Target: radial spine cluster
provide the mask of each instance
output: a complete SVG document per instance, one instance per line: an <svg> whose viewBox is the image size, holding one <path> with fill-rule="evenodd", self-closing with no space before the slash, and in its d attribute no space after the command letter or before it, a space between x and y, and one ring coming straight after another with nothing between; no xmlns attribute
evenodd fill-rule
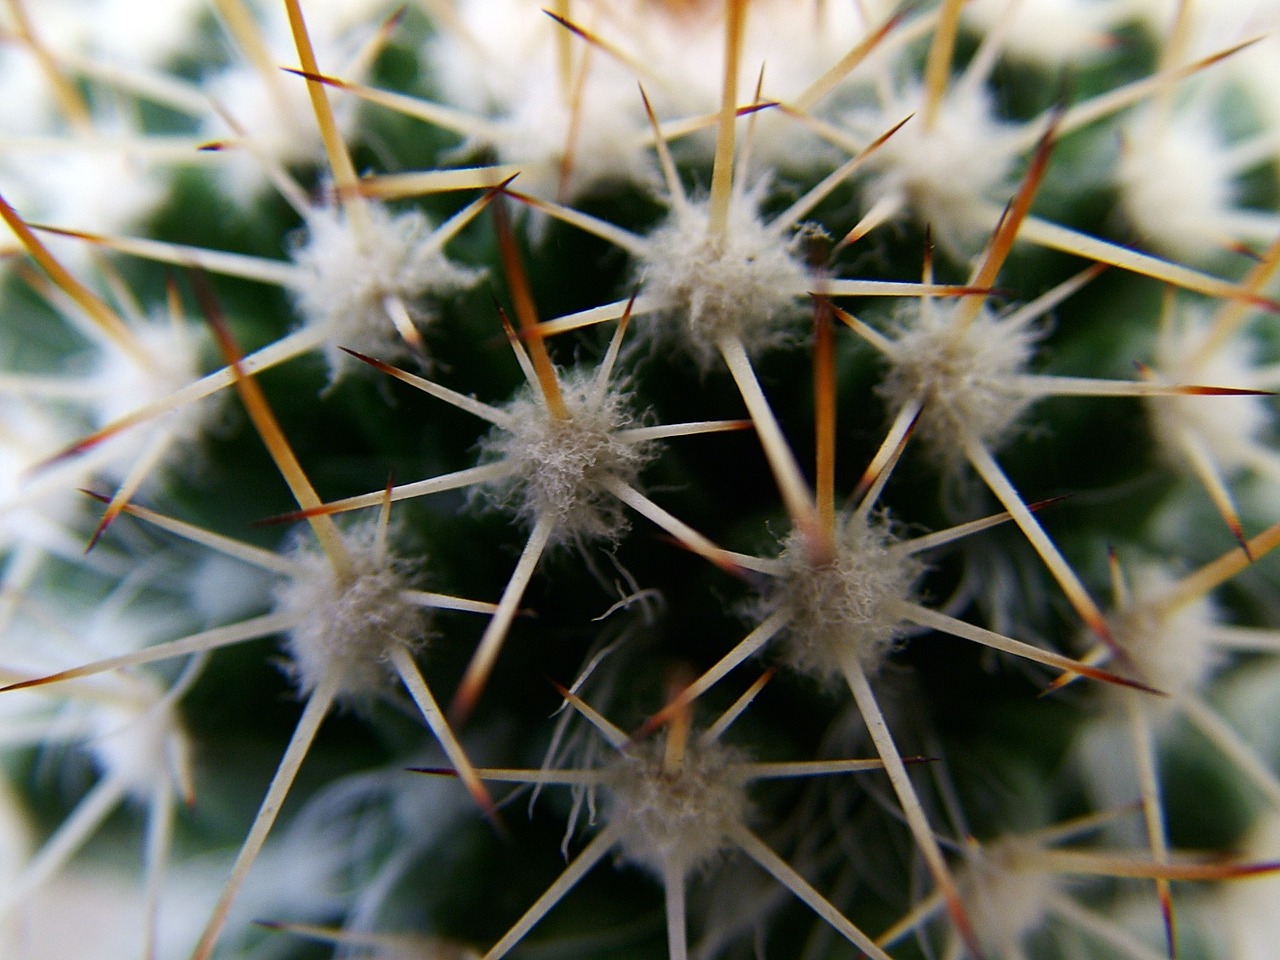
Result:
<svg viewBox="0 0 1280 960"><path fill-rule="evenodd" d="M0 0L0 957L27 960L392 960L427 957L658 960L1156 960L1272 960L1280 898L1280 430L1280 0Z"/></svg>

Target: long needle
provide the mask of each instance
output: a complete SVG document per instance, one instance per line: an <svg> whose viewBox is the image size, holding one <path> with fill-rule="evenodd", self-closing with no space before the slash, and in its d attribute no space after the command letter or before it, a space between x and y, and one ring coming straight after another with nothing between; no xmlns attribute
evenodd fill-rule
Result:
<svg viewBox="0 0 1280 960"><path fill-rule="evenodd" d="M237 857L230 875L193 955L192 960L210 960L235 899L264 844L288 792L324 718L333 704L339 685L339 678L335 671L328 671L308 699L289 743Z"/></svg>

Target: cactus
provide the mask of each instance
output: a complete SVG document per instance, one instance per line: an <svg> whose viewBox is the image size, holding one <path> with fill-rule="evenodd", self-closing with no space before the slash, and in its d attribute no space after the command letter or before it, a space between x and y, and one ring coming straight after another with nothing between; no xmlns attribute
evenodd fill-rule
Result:
<svg viewBox="0 0 1280 960"><path fill-rule="evenodd" d="M157 5L10 0L0 17L0 215L6 221L0 390L0 745L0 951L12 957L738 957L1270 957L1277 880L1276 602L1275 273L1280 260L1275 5L1141 0L863 0L459 0L218 0Z"/></svg>

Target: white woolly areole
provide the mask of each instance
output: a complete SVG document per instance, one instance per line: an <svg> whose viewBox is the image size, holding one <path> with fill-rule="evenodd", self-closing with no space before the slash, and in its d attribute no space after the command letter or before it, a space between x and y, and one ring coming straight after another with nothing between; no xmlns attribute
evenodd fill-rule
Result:
<svg viewBox="0 0 1280 960"><path fill-rule="evenodd" d="M262 576L261 571L234 558L218 553L208 552L199 556L186 579L189 603L193 612L205 623L231 623L251 616L268 606L273 584Z"/></svg>
<svg viewBox="0 0 1280 960"><path fill-rule="evenodd" d="M77 526L77 519L85 515L85 498L74 491L91 483L90 469L80 460L70 461L58 468L56 484L47 482L33 468L83 436L83 425L63 413L18 397L0 397L0 550L25 542L54 547L56 529Z"/></svg>
<svg viewBox="0 0 1280 960"><path fill-rule="evenodd" d="M309 693L330 673L340 677L339 696L358 697L384 689L390 672L389 653L394 647L416 648L426 640L425 616L422 609L405 600L400 593L409 586L411 562L380 551L374 541L373 523L357 528L343 538L350 559L351 575L339 581L327 556L309 541L296 550L291 559L306 566L306 571L281 584L276 595L276 609L296 616L299 622L286 633L285 645L290 661L286 668L301 694Z"/></svg>
<svg viewBox="0 0 1280 960"><path fill-rule="evenodd" d="M169 782L177 793L179 786L175 776L190 767L190 742L173 703L164 698L164 691L152 679L137 675L112 678L118 680L120 689L92 707L87 726L95 732L87 745L104 776L122 779L130 796L140 800L149 800L157 783Z"/></svg>
<svg viewBox="0 0 1280 960"><path fill-rule="evenodd" d="M645 868L661 878L670 870L684 876L708 865L729 846L726 837L733 826L745 823L751 812L744 781L736 767L743 759L736 751L718 743L705 744L691 740L677 769L669 772L664 765L665 737L660 737L624 751L610 770L608 797L604 815L607 824L621 826L620 856L623 861Z"/></svg>
<svg viewBox="0 0 1280 960"><path fill-rule="evenodd" d="M956 303L933 302L914 307L899 317L896 338L886 377L876 390L887 402L892 416L914 398L924 402L916 434L948 468L960 464L963 454L956 438L966 433L994 450L1010 439L1021 415L1031 402L1025 395L1008 390L1007 379L1024 374L1038 336L1030 321L1013 324L983 306L972 320L961 329L956 319Z"/></svg>
<svg viewBox="0 0 1280 960"><path fill-rule="evenodd" d="M238 146L220 153L218 171L227 197L247 206L270 184L263 159L286 166L305 163L323 163L325 153L305 79L283 73L268 85L256 67L242 61L200 78L200 87L235 123L234 129L214 110L201 126L201 135L213 140L231 139ZM369 0L351 1L304 4L308 32L320 71L357 83L363 78L348 69L377 26ZM283 4L256 4L259 34L274 63L297 68L299 64L295 43ZM348 142L356 128L359 100L328 90L327 94L340 132ZM243 135L252 145L238 143Z"/></svg>
<svg viewBox="0 0 1280 960"><path fill-rule="evenodd" d="M17 794L6 779L0 779L0 882L7 888L15 882L35 845L35 839L25 810ZM0 936L0 946L4 945L5 939Z"/></svg>
<svg viewBox="0 0 1280 960"><path fill-rule="evenodd" d="M867 161L863 198L868 207L886 197L894 198L918 222L932 226L933 235L946 251L958 258L964 259L987 240L996 223L990 211L1002 207L1012 189L1014 161L1023 129L996 119L989 93L979 85L962 85L945 95L930 127L919 112L924 95L922 87L910 85L876 108L856 110L844 117L844 125L868 144L914 113Z"/></svg>
<svg viewBox="0 0 1280 960"><path fill-rule="evenodd" d="M9 40L0 46L0 86L7 94L0 98L0 127L9 137L62 131L64 120L48 75L30 48L17 40L19 32L9 3L0 12L0 30ZM86 39L92 35L92 27L84 18L83 3L75 0L45 0L38 4L24 4L27 16L40 43L56 57L83 50Z"/></svg>
<svg viewBox="0 0 1280 960"><path fill-rule="evenodd" d="M235 65L202 80L204 88L212 99L224 109L235 122L238 130L229 129L220 114L211 117L201 126L201 134L212 140L230 139L235 145L233 149L221 151L216 172L224 193L230 199L247 207L258 199L270 182L263 160L288 167L301 164L323 162L324 151L305 81L287 75L275 87L280 96L265 88L260 74L249 65ZM344 97L334 104L335 119L345 139L356 129L356 103ZM248 139L248 143L241 142L242 135Z"/></svg>
<svg viewBox="0 0 1280 960"><path fill-rule="evenodd" d="M650 182L653 171L652 149L645 142L649 126L636 85L641 81L660 121L714 113L720 106L724 57L724 6L723 2L628 0L571 5L570 18L644 68L643 77L599 48L588 50L585 76L581 67L587 46L578 38L571 39L572 72L567 86L559 58L565 30L542 13L543 4L532 0L460 0L453 9L466 30L439 30L430 40L423 60L430 65L445 102L490 121L497 129L491 137L473 138L493 148L501 161L521 165L524 191L570 201L604 179ZM740 99L749 95L762 64L766 65L764 97L792 101L887 14L884 10L865 13L866 4L805 2L798 10L796 0L752 0L747 11L739 80ZM753 119L753 155L765 163L795 162L797 141L811 138L796 125L766 112ZM573 115L572 173L561 191L560 172ZM713 136L688 137L682 146L709 155Z"/></svg>
<svg viewBox="0 0 1280 960"><path fill-rule="evenodd" d="M1273 0L1201 0L1187 5L1188 24L1185 60L1192 61L1220 51L1234 44L1266 32L1274 26L1280 14L1280 4ZM1183 0L1124 0L1130 16L1139 22L1162 43L1167 43L1170 27ZM1229 70L1236 68L1238 58L1234 56L1225 62Z"/></svg>
<svg viewBox="0 0 1280 960"><path fill-rule="evenodd" d="M811 282L798 250L805 234L780 235L767 227L758 214L759 191L732 200L724 237L709 236L709 203L700 201L673 208L670 218L650 235L635 271L642 297L658 305L657 323L653 333L656 340L678 344L704 368L709 368L718 356L717 341L723 337L738 337L751 355L793 339L794 333L788 329Z"/></svg>
<svg viewBox="0 0 1280 960"><path fill-rule="evenodd" d="M1138 678L1170 696L1166 697L1146 697L1144 701L1149 713L1160 722L1174 714L1179 694L1198 691L1205 684L1220 658L1209 637L1219 624L1218 611L1209 599L1200 597L1167 614L1153 605L1176 583L1176 579L1165 567L1152 563L1145 563L1128 570L1132 602L1108 618L1114 639L1129 657ZM1122 707L1121 697L1138 695L1127 689L1104 685L1103 692Z"/></svg>
<svg viewBox="0 0 1280 960"><path fill-rule="evenodd" d="M632 89L642 80L660 118L714 113L720 103L724 58L724 3L713 0L614 0L573 6L569 14L579 24L645 67L645 77L636 77L602 51L595 50L586 83L614 82L615 71ZM467 35L447 29L431 39L426 61L437 65L437 80L449 101L472 111L507 112L535 87L559 88L562 82L557 57L562 28L545 16L536 0L460 0L455 6L458 19L468 27ZM888 15L886 5L805 2L799 10L794 0L751 0L747 7L739 83L745 89L765 63L766 95L792 100ZM640 124L645 124L638 97L633 98ZM575 40L574 57L581 56L581 41Z"/></svg>
<svg viewBox="0 0 1280 960"><path fill-rule="evenodd" d="M1144 401L1152 432L1167 463L1180 470L1187 469L1187 456L1181 437L1188 436L1201 445L1220 469L1229 474L1246 468L1249 452L1266 446L1272 418L1266 399L1261 396L1217 397L1192 396L1146 397ZM1257 376L1256 342L1247 336L1233 336L1201 360L1199 350L1210 327L1204 311L1184 306L1179 324L1164 334L1156 344L1155 367L1161 379L1169 383L1244 388L1251 387Z"/></svg>
<svg viewBox="0 0 1280 960"><path fill-rule="evenodd" d="M91 15L91 44L116 61L133 62L160 67L194 41L199 17L206 11L206 5L199 0L168 0L161 4L148 3L137 0L96 0Z"/></svg>
<svg viewBox="0 0 1280 960"><path fill-rule="evenodd" d="M839 520L835 534L835 556L828 564L814 564L811 545L801 533L791 533L779 558L785 571L773 581L759 604L760 619L782 609L790 615L782 636L784 656L795 670L825 682L837 682L843 676L841 662L852 653L867 674L876 673L900 636L902 620L899 604L911 599L912 585L922 568L918 561L892 548L893 540L886 522L867 523L857 516Z"/></svg>
<svg viewBox="0 0 1280 960"><path fill-rule="evenodd" d="M1005 31L1001 50L1011 58L1028 61L1044 67L1054 68L1090 61L1107 50L1110 38L1108 33L1126 19L1125 0L968 0L964 8L965 22L987 34L999 28Z"/></svg>
<svg viewBox="0 0 1280 960"><path fill-rule="evenodd" d="M652 152L642 139L649 126L633 74L606 54L593 49L585 77L566 90L560 68L558 35L565 30L544 14L541 4L517 0L471 0L457 5L459 18L471 29L467 37L454 30L441 30L431 37L424 57L448 103L490 121L493 132L472 136L467 146L491 148L499 162L519 166L522 191L537 196L569 201L606 182L651 183L654 171ZM580 59L584 46L575 38L572 53Z"/></svg>
<svg viewBox="0 0 1280 960"><path fill-rule="evenodd" d="M1134 757L1133 732L1128 716L1119 707L1119 697L1114 697L1108 710L1091 715L1081 725L1071 748L1074 762L1082 777L1089 798L1096 809L1118 808L1133 803L1141 796L1140 772ZM1138 829L1135 824L1122 834L1137 839ZM1157 698L1148 695L1142 702L1147 711Z"/></svg>
<svg viewBox="0 0 1280 960"><path fill-rule="evenodd" d="M295 303L306 324L322 326L330 332L324 348L332 382L360 364L339 349L343 346L382 359L394 359L406 354L406 346L387 314L386 299L399 297L417 323L425 323L431 315L422 304L424 296L446 294L471 286L480 276L479 272L454 265L444 256L433 239L433 225L420 210L393 213L379 204L367 204L371 228L362 240L341 211L325 208L308 215L307 230L297 241L291 256L305 275L294 290Z"/></svg>
<svg viewBox="0 0 1280 960"><path fill-rule="evenodd" d="M616 541L629 527L623 507L607 485L615 480L634 486L643 467L657 454L655 443L630 441L618 433L647 423L646 418L634 412L631 395L611 388L597 402L593 375L575 371L561 378L561 394L569 415L564 418L553 417L542 397L528 387L504 408L513 421L512 429L495 428L480 444L482 462L508 461L517 467L512 474L478 490L490 504L512 512L530 527L545 514L555 519L552 543L592 540Z"/></svg>
<svg viewBox="0 0 1280 960"><path fill-rule="evenodd" d="M200 352L207 339L203 326L176 324L163 319L133 327L132 332L135 341L152 363L144 366L137 358L113 346L102 351L93 375L97 393L88 412L95 427L101 428L156 401L160 401L199 379L201 373ZM198 439L207 423L215 416L223 399L219 398L181 406L141 426L112 437L106 443L109 459L105 471L110 478L119 479L125 475L146 446L162 431L170 438L167 454L170 458Z"/></svg>
<svg viewBox="0 0 1280 960"><path fill-rule="evenodd" d="M1237 960L1270 960L1274 957L1276 944L1275 923L1276 904L1280 902L1280 875L1272 873L1242 881L1219 884L1214 892L1219 914L1223 918L1222 929L1229 932L1231 947L1229 955ZM1250 861L1274 861L1280 857L1280 815L1273 811L1262 811L1252 826L1246 839L1242 859Z"/></svg>
<svg viewBox="0 0 1280 960"><path fill-rule="evenodd" d="M1031 861L1039 848L1026 838L1011 836L984 845L969 859L957 882L976 936L986 955L992 957L1011 957L1020 955L1023 939L1040 928L1047 917L1049 904L1058 894L1058 878Z"/></svg>
<svg viewBox="0 0 1280 960"><path fill-rule="evenodd" d="M1124 216L1141 238L1156 251L1182 261L1202 262L1230 240L1254 239L1247 229L1241 236L1242 211L1238 208L1230 148L1215 125L1210 103L1197 108L1157 113L1150 111L1140 114L1129 129L1115 177ZM1260 239L1269 240L1275 229L1268 226L1268 235Z"/></svg>
<svg viewBox="0 0 1280 960"><path fill-rule="evenodd" d="M66 152L55 154L36 152L7 157L7 179L17 180L21 195L30 199L22 211L29 221L40 221L92 232L112 234L130 231L155 212L168 196L169 172L136 155L80 148L74 143ZM104 137L118 136L141 139L143 135L127 123L112 123L110 118L96 118ZM92 263L82 244L56 244L57 255L77 267Z"/></svg>
<svg viewBox="0 0 1280 960"><path fill-rule="evenodd" d="M654 181L655 166L649 149L642 147L642 133L647 123L635 82L614 76L609 83L595 78L599 65L582 91L582 101L577 112L555 86L541 85L530 88L500 121L502 135L492 143L498 162L520 167L520 189L533 195L559 199L579 197L600 186L618 182L649 185Z"/></svg>

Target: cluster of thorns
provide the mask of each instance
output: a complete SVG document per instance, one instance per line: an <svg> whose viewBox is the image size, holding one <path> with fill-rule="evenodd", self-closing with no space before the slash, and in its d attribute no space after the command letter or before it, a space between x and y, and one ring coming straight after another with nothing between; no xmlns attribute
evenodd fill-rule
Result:
<svg viewBox="0 0 1280 960"><path fill-rule="evenodd" d="M701 122L717 136L708 196L689 196L667 142L673 137L645 102L670 219L647 236L520 190L520 171L508 165L360 177L330 105L336 90L443 124L440 109L323 72L312 48L299 0L285 0L301 65L287 79L306 85L333 183L321 210L269 156L261 162L306 223L336 218L358 259L396 226L383 203L439 190L479 189L479 197L422 237L412 256L427 261L480 216L491 221L514 317L496 310L526 384L508 404L488 404L375 355L387 343L411 357L425 348L409 294L390 288L363 294L384 332L350 341L340 320L313 323L248 356L239 348L207 274L223 273L299 290L313 281L300 265L117 236L77 234L96 247L181 265L224 364L138 405L43 464L32 482L45 491L76 469L103 464L125 436L148 435L111 492L93 492L105 507L90 545L126 514L280 579L271 612L48 674L6 667L6 689L101 697L103 676L134 677L142 665L190 657L180 681L146 710L170 712L213 650L278 635L303 711L191 957L209 959L323 721L337 703L361 701L402 683L448 762L476 805L501 830L491 783L560 784L603 796L601 826L559 877L482 956L499 960L610 852L661 882L670 960L689 957L686 889L732 850L750 859L865 955L886 960L897 943L945 913L949 957L1021 957L1021 939L1052 915L1135 958L1153 953L1051 884L1024 923L1001 916L999 885L1072 875L1149 879L1157 894L1171 957L1176 943L1171 882L1236 878L1280 869L1280 864L1190 856L1169 848L1154 742L1157 712L1177 708L1274 803L1280 802L1278 779L1200 695L1191 667L1170 667L1164 635L1189 628L1179 618L1280 543L1280 525L1248 538L1219 467L1203 456L1192 463L1239 545L1205 566L1142 591L1113 562L1113 609L1105 612L1037 517L997 459L1028 407L1047 397L1135 397L1167 411L1266 394L1260 386L1185 382L1148 368L1134 381L1040 375L1030 370L1041 318L1109 267L1138 273L1221 303L1202 349L1207 357L1254 312L1278 309L1263 292L1280 261L1279 240L1239 284L1040 221L1030 213L1057 139L1102 113L1153 95L1228 54L1173 70L1099 104L1058 109L1034 124L1030 157L966 283L936 283L929 247L918 284L833 276L801 240L807 216L911 126L928 131L946 91L960 2L916 18L896 14L794 102L739 95L746 0L726 0L721 109ZM619 729L571 686L559 693L617 755L593 765L530 770L477 767L457 735L483 696L545 554L563 545L586 550L618 544L635 515L756 592L751 629L702 674L686 678L637 730ZM916 788L932 758L904 756L872 683L893 652L923 631L953 637L1049 668L1053 691L1081 678L1105 686L1107 705L1129 720L1147 851L1062 846L1129 812L1108 811L952 854ZM475 466L327 502L314 487L256 378L262 371L319 348L340 368L362 365L481 419L490 429ZM889 930L865 931L757 833L749 785L767 779L855 774L887 778L893 815L906 825L931 887ZM190 430L183 420L196 403L232 387L298 505L283 521L306 521L311 535L276 553L157 512L134 502L149 477ZM812 106L900 30L934 29L919 112L896 120L789 207L765 220L747 178L752 128L767 113L816 128ZM930 553L1004 523L1019 528L1073 609L1091 648L1077 659L969 622L923 602L919 584ZM648 496L641 480L664 442L685 436L754 430L785 509L788 529L764 556L728 550ZM703 730L693 725L700 698L761 654L829 688L847 688L875 751L871 758L762 763L720 741L777 669L769 668ZM500 596L468 599L419 589L419 562L394 550L392 515L398 502L468 488L512 516L528 535ZM553 217L622 249L635 263L634 290L612 303L548 321L540 319L511 213L521 206L525 217ZM157 758L142 778L104 763L104 777L0 900L8 911L51 877L124 798L142 795L152 802L149 903L156 904L176 798L191 802L189 759L181 749ZM746 413L741 419L656 424L627 386L628 335L638 326L646 339L685 352L711 376L727 369ZM1000 505L1001 513L909 538L879 504L882 492L913 441L952 474L973 471ZM881 393L890 407L889 429L842 508L837 493L837 338L847 330L871 347L888 370ZM0 212L39 271L25 268L27 281L56 305L84 318L99 340L160 378L166 360L139 337L132 322L60 261L37 228L0 197ZM812 317L813 471L802 468L755 370L760 355L796 339L788 323L798 309ZM421 668L429 610L458 610L488 618L450 706L442 709ZM1005 260L1020 242L1086 257L1085 269L1026 305L997 312L991 305ZM557 367L547 342L556 335L613 323L609 344L595 370ZM841 305L873 296L906 300L911 318L886 334ZM832 259L902 211L878 203L825 253ZM554 14L564 42L607 57L616 51L570 18L566 4ZM1249 649L1241 631L1202 622L1203 645ZM20 594L33 568L10 549L7 592ZM336 930L295 929L340 945L373 944ZM373 510L371 521L341 526L336 515ZM176 292L168 305L175 328L187 328Z"/></svg>

